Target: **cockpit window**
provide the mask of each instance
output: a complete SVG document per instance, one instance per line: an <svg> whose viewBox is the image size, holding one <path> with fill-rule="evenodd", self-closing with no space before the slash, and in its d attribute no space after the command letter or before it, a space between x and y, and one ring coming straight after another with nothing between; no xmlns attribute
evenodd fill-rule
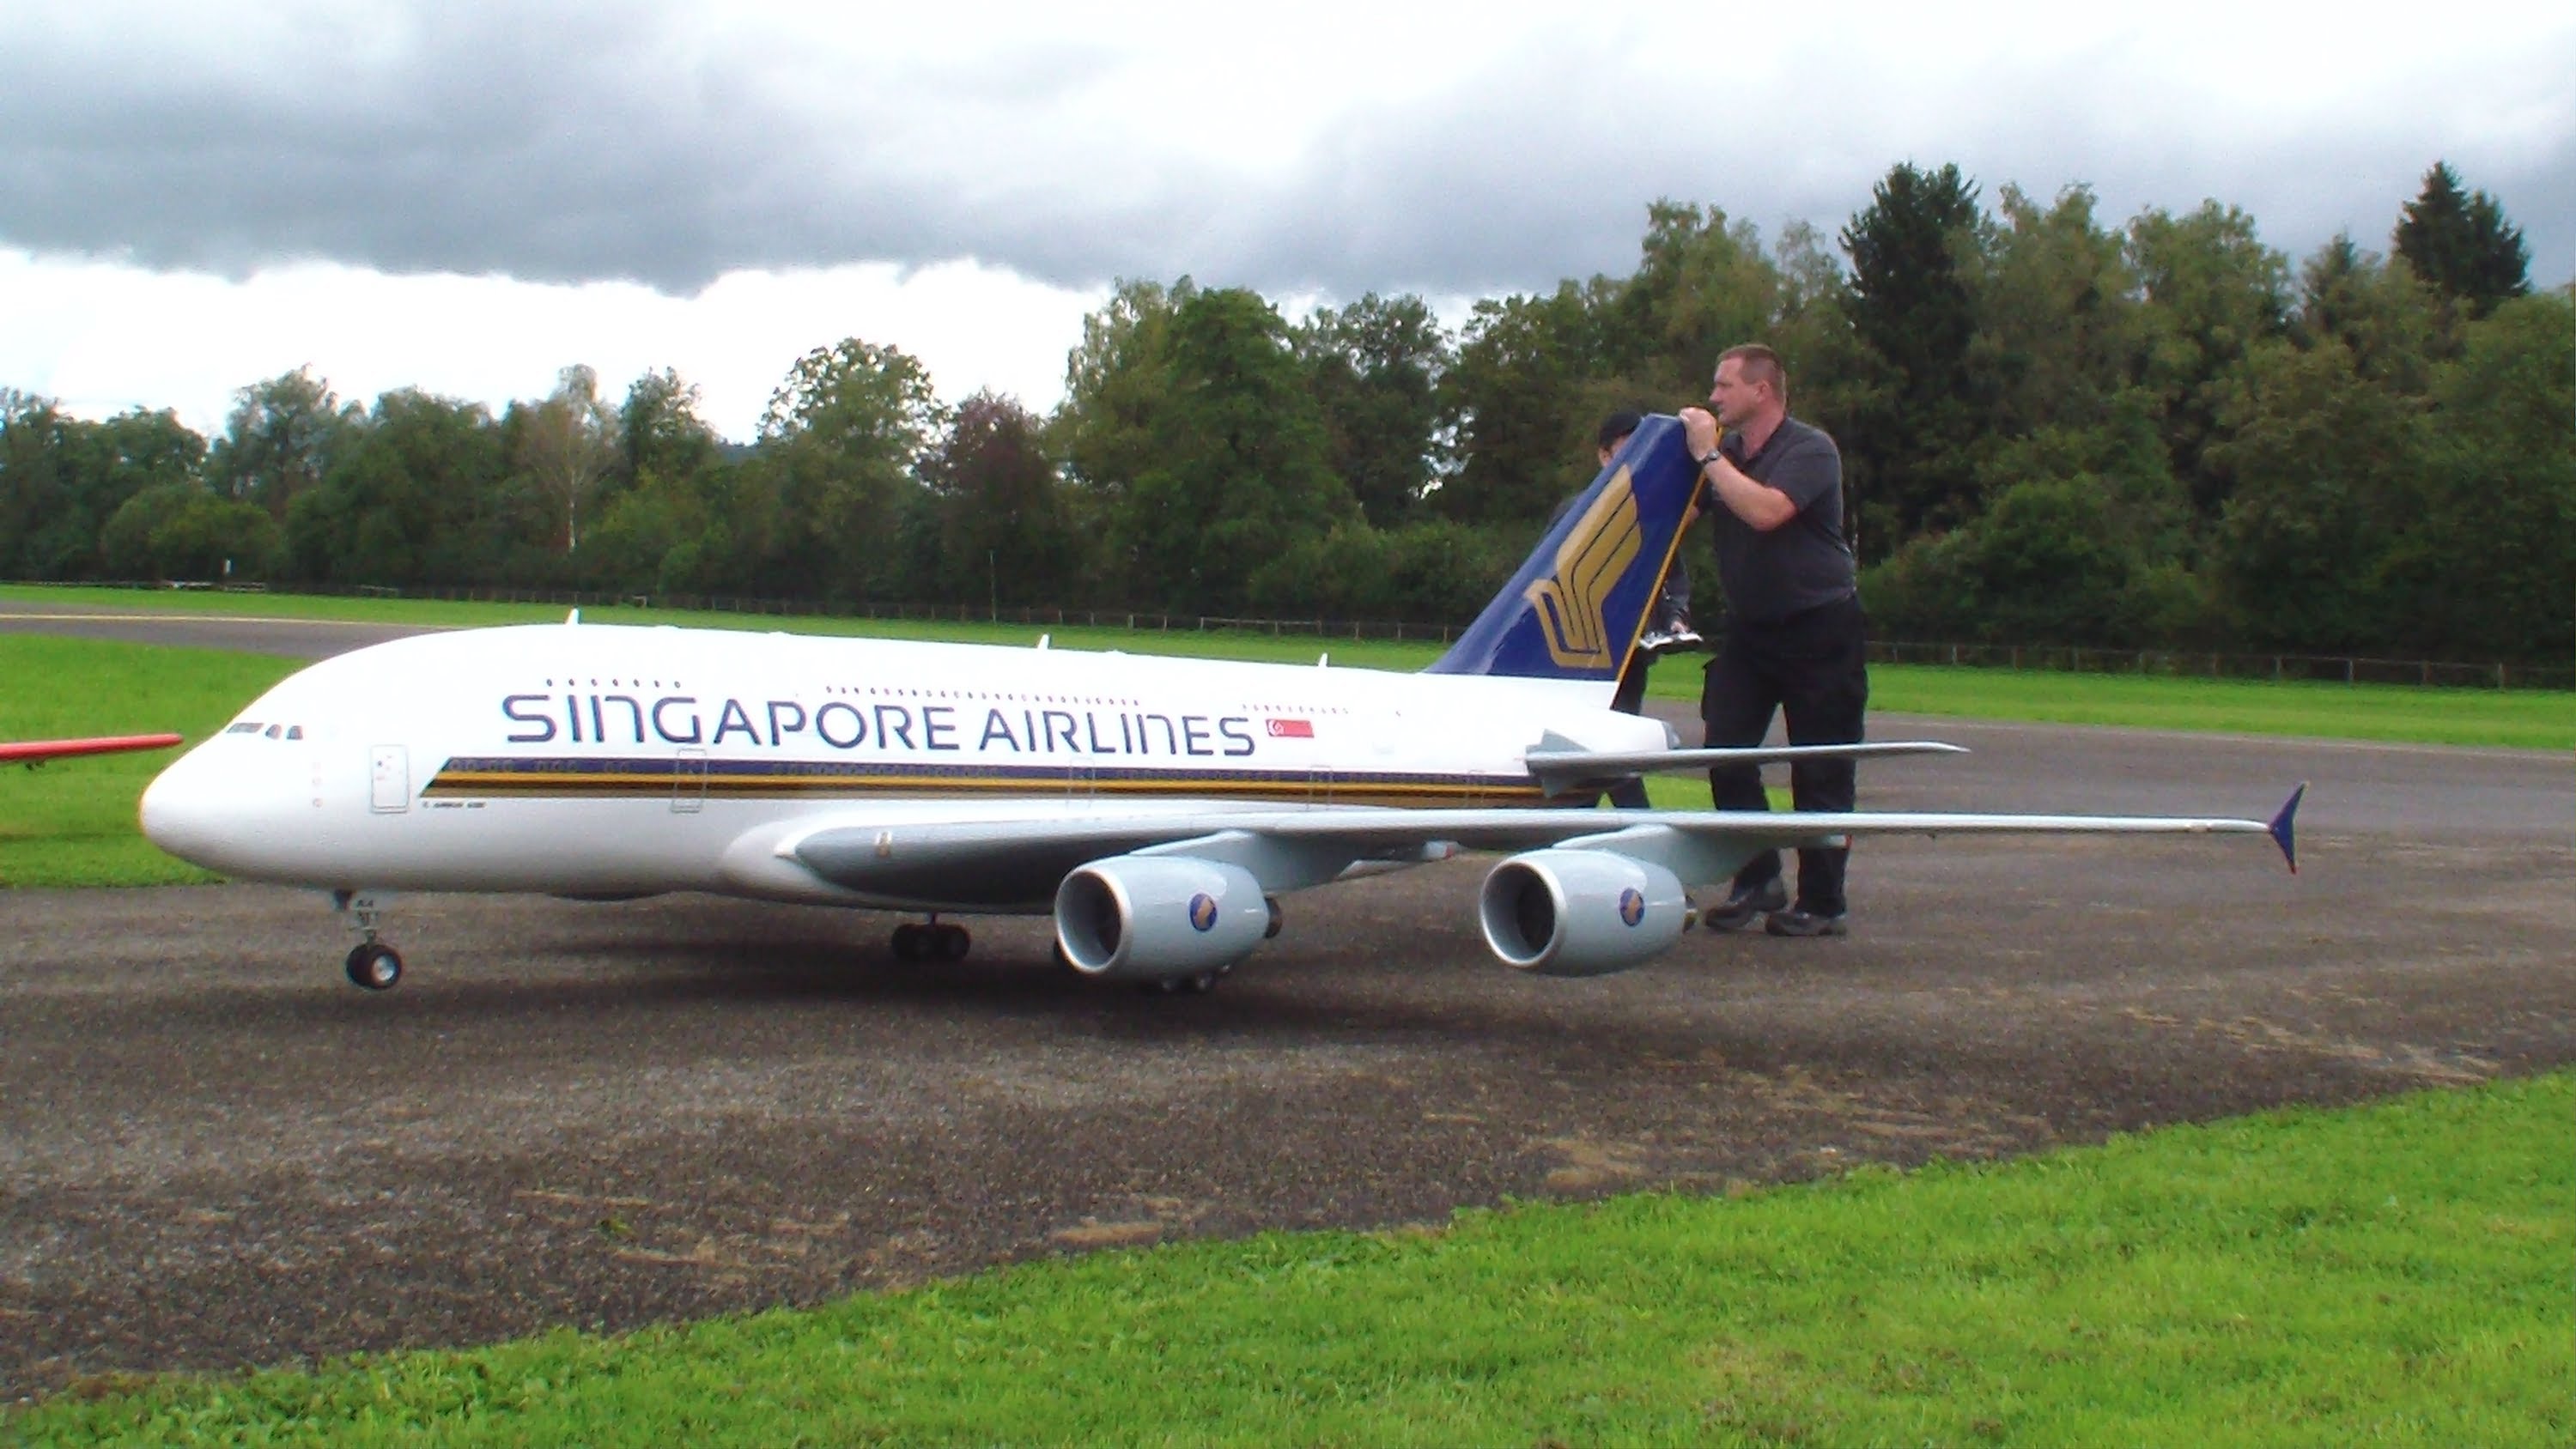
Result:
<svg viewBox="0 0 2576 1449"><path fill-rule="evenodd" d="M287 740L300 740L304 738L304 733L301 725L293 725L288 728L286 736Z"/></svg>
<svg viewBox="0 0 2576 1449"><path fill-rule="evenodd" d="M267 726L264 732L265 737L273 740L281 737L283 729L282 725L272 724Z"/></svg>
<svg viewBox="0 0 2576 1449"><path fill-rule="evenodd" d="M263 726L255 722L237 722L226 730L226 734L259 733Z"/></svg>

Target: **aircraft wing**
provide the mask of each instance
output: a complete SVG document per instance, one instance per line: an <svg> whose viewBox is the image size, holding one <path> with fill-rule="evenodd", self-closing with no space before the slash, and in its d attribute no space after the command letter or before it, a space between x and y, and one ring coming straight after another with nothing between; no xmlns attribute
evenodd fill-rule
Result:
<svg viewBox="0 0 2576 1449"><path fill-rule="evenodd" d="M2013 834L2270 834L2296 870L2290 826L2304 785L2270 822L2229 818L1893 812L1844 813L1361 808L904 824L835 824L827 820L779 839L773 850L836 885L875 894L1000 903L1043 898L1067 873L1088 862L1122 854L1195 856L1242 865L1273 891L1299 889L1336 878L1355 865L1436 861L1458 850L1513 851L1552 847L1603 850L1658 862L1689 883L1708 883L1727 876L1756 852L1872 835Z"/></svg>
<svg viewBox="0 0 2576 1449"><path fill-rule="evenodd" d="M1645 751L1603 752L1541 746L1524 755L1525 765L1549 794L1564 793L1578 786L1619 780L1644 774L1701 770L1715 765L1779 763L1813 759L1855 759L1911 755L1969 753L1963 746L1931 741L1900 741L1850 744L1731 747Z"/></svg>
<svg viewBox="0 0 2576 1449"><path fill-rule="evenodd" d="M0 763L21 763L32 765L56 758L169 748L182 743L182 736L176 733L36 741L0 742Z"/></svg>

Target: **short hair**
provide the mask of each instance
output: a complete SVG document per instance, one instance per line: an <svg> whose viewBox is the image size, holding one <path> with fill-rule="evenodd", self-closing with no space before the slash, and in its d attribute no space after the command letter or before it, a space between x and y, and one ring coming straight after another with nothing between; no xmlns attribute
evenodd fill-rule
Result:
<svg viewBox="0 0 2576 1449"><path fill-rule="evenodd" d="M1765 344L1749 343L1730 347L1720 354L1718 361L1719 366L1729 359L1741 360L1740 374L1749 382L1765 384L1785 403L1788 397L1788 381L1785 368L1776 352Z"/></svg>
<svg viewBox="0 0 2576 1449"><path fill-rule="evenodd" d="M1642 424L1642 416L1637 412L1624 410L1611 413L1601 423L1597 433L1597 443L1600 448L1614 450Z"/></svg>

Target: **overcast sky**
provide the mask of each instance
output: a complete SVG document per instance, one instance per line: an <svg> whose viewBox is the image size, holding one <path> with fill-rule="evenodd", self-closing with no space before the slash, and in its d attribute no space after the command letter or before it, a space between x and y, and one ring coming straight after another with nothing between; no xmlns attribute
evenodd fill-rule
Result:
<svg viewBox="0 0 2576 1449"><path fill-rule="evenodd" d="M407 384L496 404L545 393L564 364L590 363L613 395L643 369L670 365L703 389L709 421L741 438L797 354L854 335L920 356L952 399L986 386L1051 406L1081 320L1118 276L1250 285L1295 309L1370 292L1423 292L1455 318L1469 300L1630 267L1652 198L1713 202L1771 234L1795 218L1838 229L1893 162L1958 163L1987 190L2092 185L2106 220L2218 198L2253 212L2270 244L2300 256L2341 229L2377 250L2437 156L2498 198L2528 236L2538 285L2576 275L2576 7L2458 3L2400 8L2106 3L2095 6L1314 5L1253 10L1241 21L1199 4L1068 13L1075 7L778 5L361 0L261 4L0 0L0 381L99 417L136 404L173 407L200 431L219 428L234 388L308 363L351 399Z"/></svg>

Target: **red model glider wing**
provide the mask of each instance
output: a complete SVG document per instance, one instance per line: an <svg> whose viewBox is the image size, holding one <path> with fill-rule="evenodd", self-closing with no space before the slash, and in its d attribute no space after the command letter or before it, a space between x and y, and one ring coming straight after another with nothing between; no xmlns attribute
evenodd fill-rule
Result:
<svg viewBox="0 0 2576 1449"><path fill-rule="evenodd" d="M76 756L168 748L182 743L182 736L175 733L40 741L0 742L0 763L37 763L52 759Z"/></svg>

